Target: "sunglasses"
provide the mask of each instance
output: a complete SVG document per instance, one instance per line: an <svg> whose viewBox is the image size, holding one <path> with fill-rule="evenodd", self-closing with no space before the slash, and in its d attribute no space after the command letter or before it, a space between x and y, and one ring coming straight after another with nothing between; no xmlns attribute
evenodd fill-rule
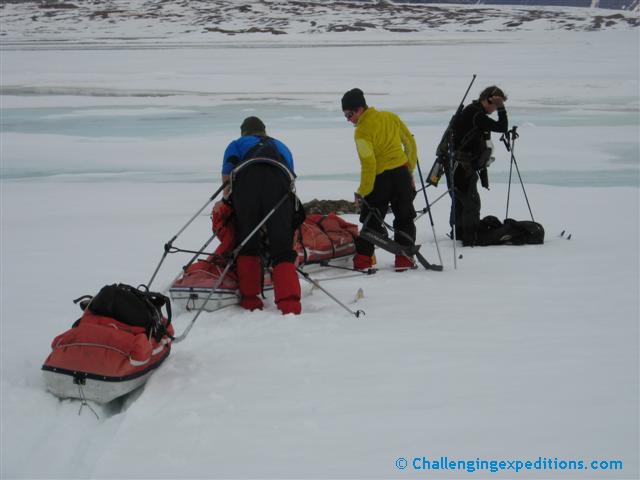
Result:
<svg viewBox="0 0 640 480"><path fill-rule="evenodd" d="M344 113L344 115L347 120L351 120L351 119L355 114L357 112L352 111L348 111Z"/></svg>

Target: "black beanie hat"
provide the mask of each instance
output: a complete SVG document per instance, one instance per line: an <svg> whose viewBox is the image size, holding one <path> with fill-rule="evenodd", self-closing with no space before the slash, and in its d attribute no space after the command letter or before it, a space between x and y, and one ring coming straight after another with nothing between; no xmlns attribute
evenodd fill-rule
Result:
<svg viewBox="0 0 640 480"><path fill-rule="evenodd" d="M341 103L342 103L342 110L345 111L349 110L354 111L361 107L367 107L363 91L358 88L355 88L348 91L343 95Z"/></svg>
<svg viewBox="0 0 640 480"><path fill-rule="evenodd" d="M251 135L266 136L266 128L263 122L257 117L252 116L244 119L240 127L241 131L241 136Z"/></svg>

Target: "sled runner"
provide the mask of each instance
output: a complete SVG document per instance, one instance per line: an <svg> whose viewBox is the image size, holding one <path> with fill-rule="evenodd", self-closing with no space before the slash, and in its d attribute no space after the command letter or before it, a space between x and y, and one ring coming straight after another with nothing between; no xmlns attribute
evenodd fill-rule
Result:
<svg viewBox="0 0 640 480"><path fill-rule="evenodd" d="M296 264L308 272L322 268L329 262L339 265L348 263L355 252L355 239L358 234L358 226L348 222L333 213L326 215L308 215L297 231L294 240L294 248L298 254ZM189 310L197 310L204 305L204 311L214 311L239 302L237 277L233 269L227 273L213 295L210 295L211 290L218 282L228 260L225 255L225 249L218 248L215 253L186 266L183 273L178 277L169 288L170 297L175 304ZM264 269L263 290L270 290L272 286L270 269ZM228 238L228 233L218 227L218 236L222 239ZM214 218L214 224L221 228L221 223Z"/></svg>
<svg viewBox="0 0 640 480"><path fill-rule="evenodd" d="M84 311L80 319L76 321L70 329L54 338L51 345L52 350L42 367L47 389L59 398L74 398L102 403L107 403L130 392L144 384L155 370L169 356L173 332L169 299L163 295L121 284L104 286L95 297L84 296L78 299ZM167 312L166 318L162 313L163 305Z"/></svg>

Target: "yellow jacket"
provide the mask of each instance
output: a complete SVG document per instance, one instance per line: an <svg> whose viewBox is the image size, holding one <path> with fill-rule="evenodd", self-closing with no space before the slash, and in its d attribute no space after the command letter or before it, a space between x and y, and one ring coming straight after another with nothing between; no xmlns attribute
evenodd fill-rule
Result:
<svg viewBox="0 0 640 480"><path fill-rule="evenodd" d="M360 117L356 126L354 136L357 150L361 165L361 175L360 184L357 193L364 197L371 193L373 189L376 175L388 170L407 164L411 174L417 165L417 148L413 136L406 126L398 116L392 112L378 111L370 106Z"/></svg>

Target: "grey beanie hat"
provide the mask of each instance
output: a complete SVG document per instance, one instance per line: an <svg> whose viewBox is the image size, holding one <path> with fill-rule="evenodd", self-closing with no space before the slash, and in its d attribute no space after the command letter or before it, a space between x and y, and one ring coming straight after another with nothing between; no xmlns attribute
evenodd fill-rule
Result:
<svg viewBox="0 0 640 480"><path fill-rule="evenodd" d="M257 117L252 116L244 119L240 127L241 131L241 136L252 135L266 136L266 128L263 122Z"/></svg>

